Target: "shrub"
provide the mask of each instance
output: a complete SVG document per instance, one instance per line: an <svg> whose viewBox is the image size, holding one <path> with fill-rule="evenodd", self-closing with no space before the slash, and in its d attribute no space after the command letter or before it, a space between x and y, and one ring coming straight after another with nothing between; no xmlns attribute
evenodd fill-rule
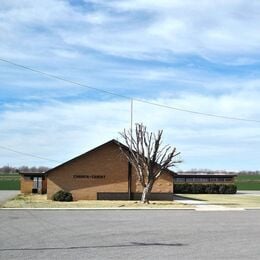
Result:
<svg viewBox="0 0 260 260"><path fill-rule="evenodd" d="M185 184L179 184L174 186L174 189L175 193L192 193L191 189L191 185L187 183L183 183Z"/></svg>
<svg viewBox="0 0 260 260"><path fill-rule="evenodd" d="M212 187L212 193L214 194L218 194L219 192L219 185L217 184L213 184Z"/></svg>
<svg viewBox="0 0 260 260"><path fill-rule="evenodd" d="M192 184L191 187L191 193L196 194L204 193L202 191L202 185Z"/></svg>
<svg viewBox="0 0 260 260"><path fill-rule="evenodd" d="M212 194L213 193L213 189L212 185L206 185L205 189L205 193L208 194Z"/></svg>
<svg viewBox="0 0 260 260"><path fill-rule="evenodd" d="M226 192L224 193L229 194L235 194L237 191L237 186L235 185L227 185L226 188Z"/></svg>
<svg viewBox="0 0 260 260"><path fill-rule="evenodd" d="M221 194L225 194L227 189L227 187L226 189L227 185L222 185L224 184L220 185L219 186L219 193Z"/></svg>
<svg viewBox="0 0 260 260"><path fill-rule="evenodd" d="M65 202L73 201L73 197L71 193L66 191L61 190L57 192L53 195L52 199L55 201L67 201Z"/></svg>
<svg viewBox="0 0 260 260"><path fill-rule="evenodd" d="M183 184L182 189L184 194L185 193L190 193L191 191L191 186L186 184L187 183Z"/></svg>

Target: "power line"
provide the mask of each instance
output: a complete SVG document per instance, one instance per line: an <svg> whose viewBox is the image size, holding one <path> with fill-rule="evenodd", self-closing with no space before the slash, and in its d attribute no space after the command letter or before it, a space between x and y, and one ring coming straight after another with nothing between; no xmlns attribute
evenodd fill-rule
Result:
<svg viewBox="0 0 260 260"><path fill-rule="evenodd" d="M32 157L43 160L51 161L53 162L60 163L60 162L55 160L39 156L32 154L19 151L6 147L1 145L0 148L6 150L19 154L27 156Z"/></svg>
<svg viewBox="0 0 260 260"><path fill-rule="evenodd" d="M145 100L144 99L134 98L133 97L124 95L109 91L99 88L94 87L81 83L67 79L64 78L56 75L44 72L33 68L16 63L10 61L2 58L0 56L0 61L7 63L11 65L37 73L43 75L47 77L52 78L69 83L100 92L119 97L142 103L149 104L155 106L173 110L182 112L189 113L202 116L211 117L229 120L240 121L249 122L260 123L260 120L250 119L246 118L234 117L202 112L191 110L186 109L178 107L175 107L158 103Z"/></svg>
<svg viewBox="0 0 260 260"><path fill-rule="evenodd" d="M49 73L44 72L33 68L16 63L0 58L0 61L2 61L4 62L15 66L18 67L43 75L47 77L52 78L69 83L80 86L86 88L101 92L112 95L128 99L132 99L130 97L119 94L102 89L94 87L87 85L74 81Z"/></svg>
<svg viewBox="0 0 260 260"><path fill-rule="evenodd" d="M256 120L252 119L242 118L227 116L220 115L208 113L200 112L186 109L174 107L162 104L157 103L144 100L140 99L133 99L136 101L152 105L160 107L174 110L199 115L210 117L225 119L230 120L242 121L251 122L260 123L260 120Z"/></svg>

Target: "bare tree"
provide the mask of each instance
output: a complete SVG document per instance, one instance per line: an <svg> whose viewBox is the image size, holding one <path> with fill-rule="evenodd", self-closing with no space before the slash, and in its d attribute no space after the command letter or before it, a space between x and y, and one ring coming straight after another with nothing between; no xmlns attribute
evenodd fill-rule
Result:
<svg viewBox="0 0 260 260"><path fill-rule="evenodd" d="M174 166L182 161L175 158L180 154L180 152L176 153L176 148L172 148L168 145L162 145L162 138L163 130L159 130L157 134L147 131L146 127L142 124L136 124L136 127L134 133L132 133L132 129L128 130L124 129L120 134L124 140L126 145L128 149L121 147L121 150L135 169L138 176L137 177L143 188L141 202L145 203L149 203L149 196L155 182L162 174L166 173L167 169Z"/></svg>

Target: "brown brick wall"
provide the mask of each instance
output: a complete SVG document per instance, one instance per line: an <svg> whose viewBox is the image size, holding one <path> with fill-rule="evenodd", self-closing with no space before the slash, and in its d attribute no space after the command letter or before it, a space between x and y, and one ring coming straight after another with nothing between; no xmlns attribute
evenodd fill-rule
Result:
<svg viewBox="0 0 260 260"><path fill-rule="evenodd" d="M30 180L25 179L23 175L21 175L20 178L20 187L21 193L28 194L28 193L32 193L33 181L33 180L28 179Z"/></svg>
<svg viewBox="0 0 260 260"><path fill-rule="evenodd" d="M157 193L173 193L173 177L168 173L166 173L162 175L161 176L154 184L153 187L152 192ZM137 193L142 192L143 188L137 178L137 175L133 167L132 181L131 186L131 191Z"/></svg>
<svg viewBox="0 0 260 260"><path fill-rule="evenodd" d="M59 190L71 191L75 200L86 199L97 199L97 192L110 192L114 191L119 192L127 192L128 186L127 164L117 145L111 143L85 155L83 155L76 159L54 170L48 175L47 190L48 199L51 199L52 195ZM105 176L104 179L73 178L73 175L98 176Z"/></svg>
<svg viewBox="0 0 260 260"><path fill-rule="evenodd" d="M47 177L45 177L43 181L42 179L42 194L46 194L47 192Z"/></svg>
<svg viewBox="0 0 260 260"><path fill-rule="evenodd" d="M107 192L108 193L112 192L123 193L128 192L128 162L124 155L122 155L118 146L114 143L109 143L92 151L60 166L50 171L47 180L47 195L48 199L51 199L53 194L59 190L63 190L72 192L74 200L80 200L82 199L97 200L97 193ZM166 174L155 183L152 192L173 193L173 180L171 176ZM132 179L131 192L141 192L142 190L136 179L134 171L132 174ZM83 178L73 178L74 175L80 176L81 175L86 176ZM99 178L92 178L92 176L99 176ZM101 178L100 176L105 176L105 178Z"/></svg>

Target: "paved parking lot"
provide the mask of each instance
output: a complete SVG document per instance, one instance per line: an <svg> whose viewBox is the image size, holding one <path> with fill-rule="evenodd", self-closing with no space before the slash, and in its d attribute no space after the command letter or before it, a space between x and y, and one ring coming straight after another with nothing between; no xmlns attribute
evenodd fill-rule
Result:
<svg viewBox="0 0 260 260"><path fill-rule="evenodd" d="M260 191L258 190L239 190L238 189L237 194L250 195L260 195Z"/></svg>
<svg viewBox="0 0 260 260"><path fill-rule="evenodd" d="M61 210L2 210L0 212L0 259L158 259L259 259L260 253L259 241L260 227L260 211L218 212L202 212L178 210Z"/></svg>
<svg viewBox="0 0 260 260"><path fill-rule="evenodd" d="M0 205L4 203L4 202L20 193L20 191L18 190L0 190Z"/></svg>

